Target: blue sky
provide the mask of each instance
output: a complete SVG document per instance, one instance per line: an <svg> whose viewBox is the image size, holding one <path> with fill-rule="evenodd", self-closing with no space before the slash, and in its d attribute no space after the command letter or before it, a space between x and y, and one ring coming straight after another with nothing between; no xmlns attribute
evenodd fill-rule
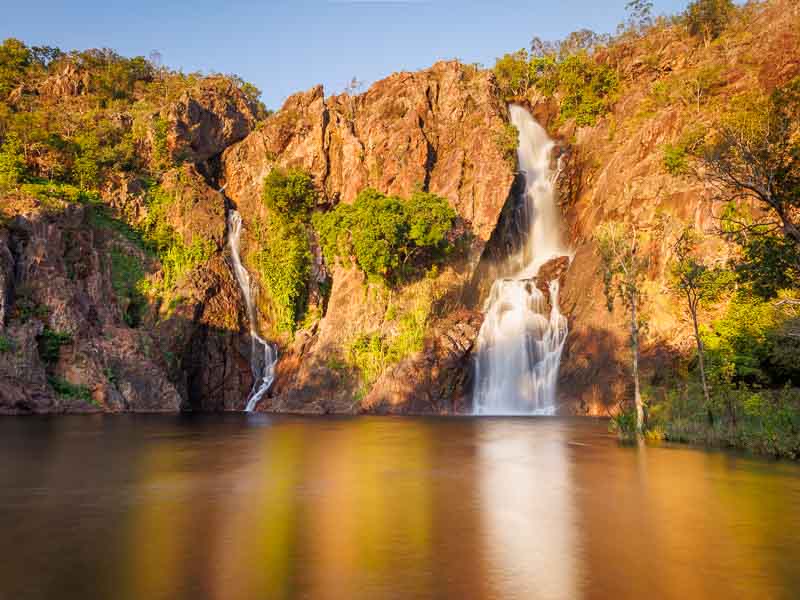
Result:
<svg viewBox="0 0 800 600"><path fill-rule="evenodd" d="M534 35L553 40L582 27L601 32L613 31L624 16L626 0L461 0L250 0L136 1L27 0L2 8L0 37L17 37L31 45L54 45L66 50L108 46L127 56L146 55L158 49L167 65L189 71L236 73L259 87L269 108L278 108L289 94L322 83L328 94L341 92L352 77L370 83L393 72L423 68L440 59L453 58L490 65L498 55L526 46ZM657 14L671 14L684 9L687 0L655 0Z"/></svg>

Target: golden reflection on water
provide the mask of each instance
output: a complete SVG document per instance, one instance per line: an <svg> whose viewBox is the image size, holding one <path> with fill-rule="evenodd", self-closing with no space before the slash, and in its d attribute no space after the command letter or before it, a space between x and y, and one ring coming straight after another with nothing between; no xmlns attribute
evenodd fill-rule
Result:
<svg viewBox="0 0 800 600"><path fill-rule="evenodd" d="M0 490L0 552L0 597L59 598L192 599L530 598L535 599L674 598L794 598L800 582L800 469L796 466L683 448L622 448L606 434L604 423L550 419L319 419L278 419L269 421L174 422L69 421L55 430L0 438Z"/></svg>

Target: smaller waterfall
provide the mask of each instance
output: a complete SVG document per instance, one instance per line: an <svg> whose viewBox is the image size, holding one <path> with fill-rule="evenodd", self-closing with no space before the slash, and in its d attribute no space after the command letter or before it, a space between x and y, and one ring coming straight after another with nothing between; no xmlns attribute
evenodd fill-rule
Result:
<svg viewBox="0 0 800 600"><path fill-rule="evenodd" d="M228 242L230 247L234 274L242 293L246 306L252 344L251 361L251 366L254 378L254 383L245 408L245 412L253 412L274 381L276 364L278 357L277 349L258 334L257 327L257 315L252 293L251 280L248 272L242 263L240 255L240 240L243 222L240 214L231 208L228 212ZM263 352L263 359L259 355L259 347Z"/></svg>

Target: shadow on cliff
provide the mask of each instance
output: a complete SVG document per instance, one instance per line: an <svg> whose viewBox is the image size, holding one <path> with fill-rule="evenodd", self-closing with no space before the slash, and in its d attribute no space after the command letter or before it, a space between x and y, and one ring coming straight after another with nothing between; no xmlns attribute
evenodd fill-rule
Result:
<svg viewBox="0 0 800 600"><path fill-rule="evenodd" d="M562 357L559 379L559 404L565 414L606 416L616 413L621 403L633 400L632 358L627 339L621 339L611 330L588 325L570 332ZM640 355L640 380L643 387L661 388L676 378L681 354L664 344L645 346Z"/></svg>
<svg viewBox="0 0 800 600"><path fill-rule="evenodd" d="M44 203L22 198L31 206L19 208L13 217L0 222L0 374L0 412L183 411L241 410L253 384L251 365L252 348L239 291L231 275L223 247L217 247L209 260L190 268L169 293L144 293L144 282L158 287L163 269L157 258L144 249L132 229L89 204L69 204L52 208Z"/></svg>

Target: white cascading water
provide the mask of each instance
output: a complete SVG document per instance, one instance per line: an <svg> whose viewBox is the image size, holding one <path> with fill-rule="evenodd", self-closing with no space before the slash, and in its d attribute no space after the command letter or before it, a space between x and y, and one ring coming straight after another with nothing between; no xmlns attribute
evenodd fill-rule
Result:
<svg viewBox="0 0 800 600"><path fill-rule="evenodd" d="M240 240L242 228L242 219L238 211L231 209L228 213L228 242L230 247L234 274L242 293L245 303L249 322L252 345L251 360L251 366L254 378L254 383L245 408L245 412L253 412L274 381L275 369L278 357L276 348L258 335L256 310L252 295L250 275L241 262L240 251ZM258 352L259 346L263 351L263 362L259 359Z"/></svg>
<svg viewBox="0 0 800 600"><path fill-rule="evenodd" d="M557 382L561 356L567 335L567 320L559 311L559 280L549 281L547 298L536 285L536 277L542 265L552 258L571 255L562 245L555 186L556 173L551 169L551 155L554 144L545 131L522 106L512 105L509 109L512 122L519 131L518 162L525 179L525 194L522 217L526 225L520 251L507 259L514 275L494 282L485 306L485 319L478 338L474 394L474 413L481 415L555 415Z"/></svg>

